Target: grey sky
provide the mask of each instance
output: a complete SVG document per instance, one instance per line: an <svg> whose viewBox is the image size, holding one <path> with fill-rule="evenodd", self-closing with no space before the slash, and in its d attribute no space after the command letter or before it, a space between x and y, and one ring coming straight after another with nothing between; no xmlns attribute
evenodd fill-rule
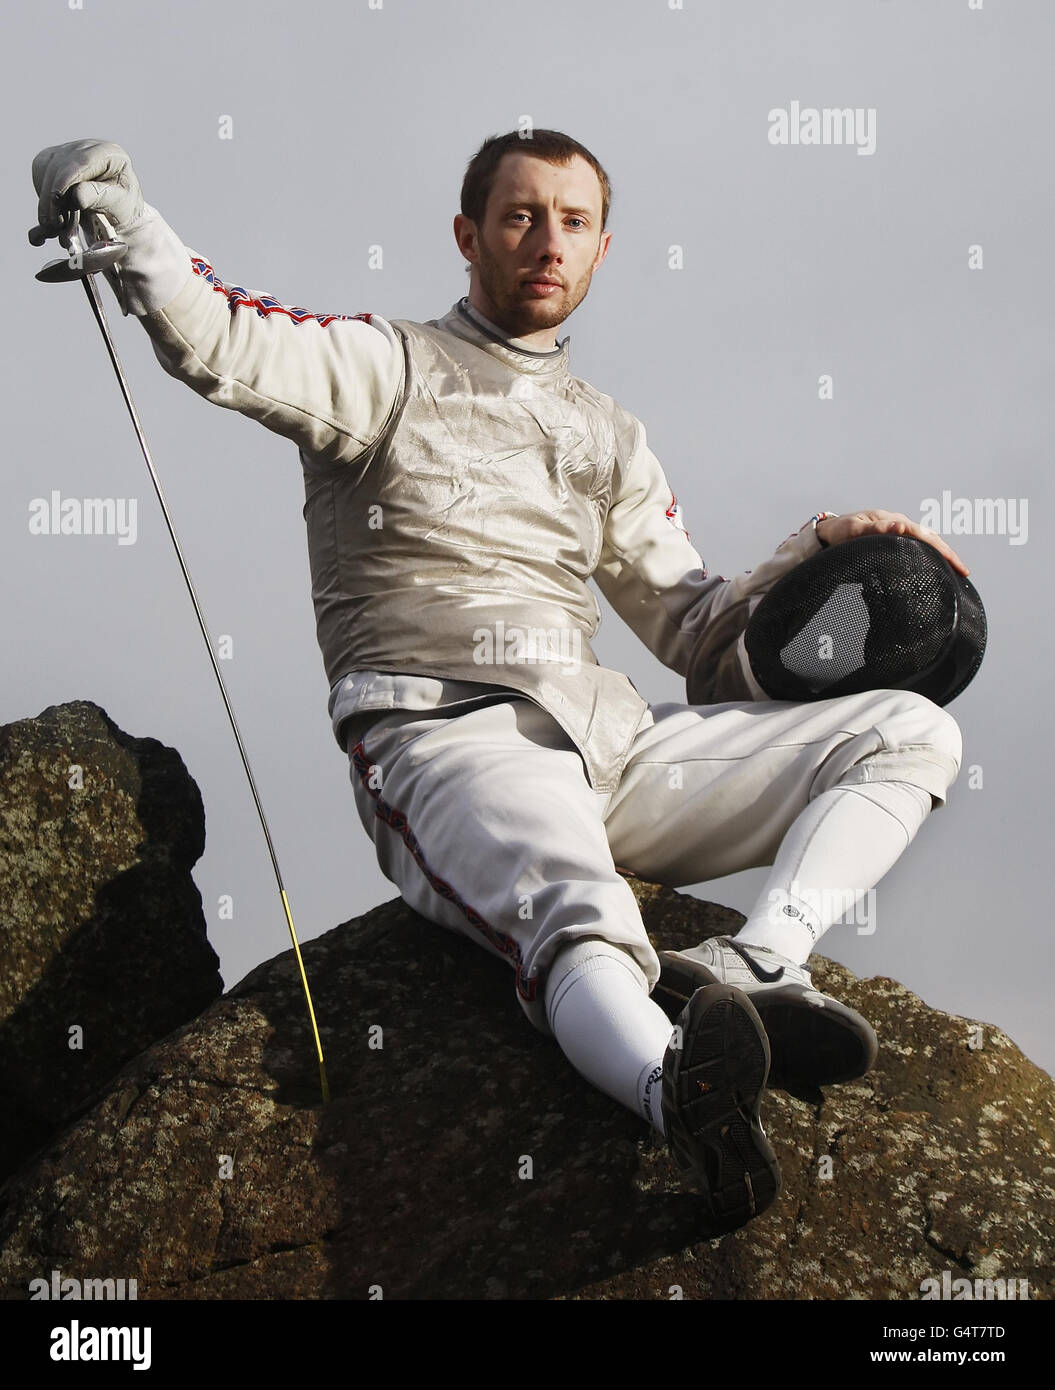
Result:
<svg viewBox="0 0 1055 1390"><path fill-rule="evenodd" d="M1053 346L1050 72L1055 9L1046 3L799 0L795 5L724 0L590 0L479 4L474 0L301 1L89 0L7 8L2 210L11 334L4 383L8 441L2 487L6 666L0 721L81 697L99 702L124 729L175 745L203 790L208 850L194 872L228 985L289 941L244 775L183 584L100 338L80 289L34 282L43 254L25 240L36 211L29 164L41 147L90 135L129 149L147 199L224 278L318 310L426 320L442 315L469 285L450 230L464 165L486 135L514 128L521 117L569 132L595 152L613 179L612 250L570 323L572 370L639 416L678 496L691 537L712 570L727 575L755 566L816 510L884 506L918 517L926 497L1027 499L1029 535L951 535L989 610L990 648L978 681L951 707L965 735L964 769L951 797L879 887L874 935L835 926L820 947L860 973L895 976L936 1006L1001 1025L1034 1061L1055 1071L1049 908L1050 642L1036 643L1049 612ZM327 687L314 635L296 448L246 419L210 406L163 374L143 331L104 299L211 630L235 641L224 672L267 809L299 931L305 940L395 894L362 831L326 711ZM30 536L29 503L50 495L138 498L138 538ZM791 104L875 111L875 148L770 144L768 112ZM608 612L595 651L654 701L685 699L683 686ZM758 869L691 890L746 911L765 878ZM817 400L820 374L833 374L834 400ZM217 919L219 895L234 896L234 920ZM367 269L368 248L380 245L384 270ZM683 247L684 269L667 268L670 247ZM968 269L970 246L982 246L984 269Z"/></svg>

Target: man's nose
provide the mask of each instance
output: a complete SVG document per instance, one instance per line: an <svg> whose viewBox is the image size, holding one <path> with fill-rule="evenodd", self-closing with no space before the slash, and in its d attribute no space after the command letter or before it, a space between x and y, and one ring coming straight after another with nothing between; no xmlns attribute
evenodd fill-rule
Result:
<svg viewBox="0 0 1055 1390"><path fill-rule="evenodd" d="M561 237L561 225L558 217L554 214L539 224L537 229L539 254L544 255L549 259L561 260L563 256L563 243Z"/></svg>

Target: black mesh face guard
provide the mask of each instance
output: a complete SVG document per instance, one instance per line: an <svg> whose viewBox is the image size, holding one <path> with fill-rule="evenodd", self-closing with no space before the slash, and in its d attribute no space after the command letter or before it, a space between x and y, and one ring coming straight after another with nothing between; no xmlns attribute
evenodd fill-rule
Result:
<svg viewBox="0 0 1055 1390"><path fill-rule="evenodd" d="M984 608L972 583L957 573L932 545L909 536L869 535L826 548L784 577L758 604L743 637L755 680L772 699L799 701L824 699L874 689L911 689L944 706L965 688L980 667L988 635Z"/></svg>

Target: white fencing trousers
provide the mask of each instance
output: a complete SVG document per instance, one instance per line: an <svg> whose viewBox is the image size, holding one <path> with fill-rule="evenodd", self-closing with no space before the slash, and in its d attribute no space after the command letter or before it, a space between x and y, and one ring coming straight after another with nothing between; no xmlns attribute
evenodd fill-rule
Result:
<svg viewBox="0 0 1055 1390"><path fill-rule="evenodd" d="M543 986L551 962L564 943L595 936L628 950L652 990L660 967L630 888L615 866L674 888L773 863L791 826L814 798L835 787L894 781L919 788L940 807L959 770L962 753L959 726L940 706L911 692L875 691L811 703L773 702L649 706L638 730L619 784L613 793L597 793L589 784L580 754L559 724L542 707L506 688L480 700L432 709L367 712L350 721L347 742L356 806L386 876L420 915L475 941L513 965L518 999L533 1024L548 1035ZM862 884L852 837L844 838L847 863L831 865L834 885Z"/></svg>

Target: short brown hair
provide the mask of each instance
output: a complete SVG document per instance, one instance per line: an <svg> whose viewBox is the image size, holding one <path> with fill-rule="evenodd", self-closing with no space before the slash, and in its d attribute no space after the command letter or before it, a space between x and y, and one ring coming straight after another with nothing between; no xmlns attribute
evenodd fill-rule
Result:
<svg viewBox="0 0 1055 1390"><path fill-rule="evenodd" d="M599 180L602 198L602 233L606 227L612 198L610 182L604 169L594 155L578 142L563 133L549 129L535 129L529 137L517 131L488 137L468 163L462 185L460 205L462 214L474 222L478 228L483 224L487 203L499 163L506 153L520 152L530 154L554 164L568 165L577 154L593 167Z"/></svg>

